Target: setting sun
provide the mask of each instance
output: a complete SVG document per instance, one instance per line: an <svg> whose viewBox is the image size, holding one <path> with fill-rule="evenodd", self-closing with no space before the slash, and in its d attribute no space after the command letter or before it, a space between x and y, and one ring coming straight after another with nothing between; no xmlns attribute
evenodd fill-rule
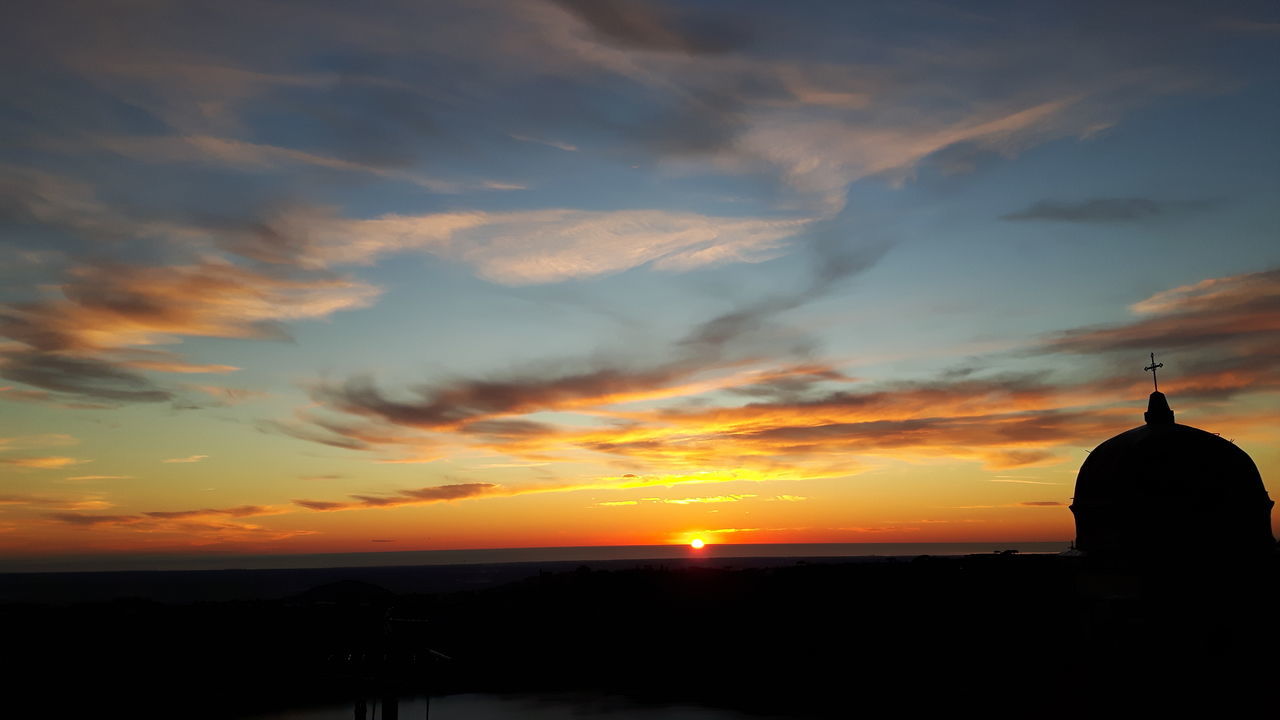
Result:
<svg viewBox="0 0 1280 720"><path fill-rule="evenodd" d="M690 542L690 546L695 549L700 549L704 547L705 543L701 538L695 538Z"/></svg>

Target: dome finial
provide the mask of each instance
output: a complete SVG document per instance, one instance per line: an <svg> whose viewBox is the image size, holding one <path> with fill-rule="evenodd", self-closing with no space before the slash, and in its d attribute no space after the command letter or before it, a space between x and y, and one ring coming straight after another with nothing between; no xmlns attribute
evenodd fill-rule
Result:
<svg viewBox="0 0 1280 720"><path fill-rule="evenodd" d="M1151 353L1151 364L1143 369L1153 373L1154 392L1149 397L1148 410L1144 414L1144 418L1147 424L1174 424L1174 414L1164 394L1159 391L1156 376L1156 371L1163 367L1163 363L1155 363L1154 353Z"/></svg>
<svg viewBox="0 0 1280 720"><path fill-rule="evenodd" d="M1154 392L1159 393L1158 384L1156 373L1158 369L1163 367L1163 363L1155 363L1154 353L1150 353L1151 360L1151 364L1143 369L1152 372L1153 376Z"/></svg>
<svg viewBox="0 0 1280 720"><path fill-rule="evenodd" d="M1168 402L1166 397L1163 393L1156 391L1149 396L1148 410L1144 414L1144 419L1148 425L1165 424L1175 424L1174 414Z"/></svg>

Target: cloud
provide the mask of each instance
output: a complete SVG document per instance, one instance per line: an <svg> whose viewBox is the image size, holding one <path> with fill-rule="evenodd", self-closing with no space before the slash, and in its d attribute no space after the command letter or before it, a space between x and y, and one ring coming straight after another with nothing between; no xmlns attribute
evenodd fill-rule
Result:
<svg viewBox="0 0 1280 720"><path fill-rule="evenodd" d="M1030 507L1060 507L1065 505L1065 503L1058 501L1028 501L1020 503L1021 506Z"/></svg>
<svg viewBox="0 0 1280 720"><path fill-rule="evenodd" d="M504 494L499 486L489 483L475 482L402 490L390 495L350 495L352 500L339 502L298 499L293 501L296 505L312 510L325 512L345 510L396 507L408 505L428 504L473 498L497 494Z"/></svg>
<svg viewBox="0 0 1280 720"><path fill-rule="evenodd" d="M1262 392L1280 389L1280 268L1260 272L1208 279L1155 294L1131 306L1136 318L1128 323L1075 329L1049 337L1038 350L1042 352L1111 355L1125 353L1142 359L1149 351L1177 353L1178 364L1161 375L1162 386L1182 397L1224 398L1244 391Z"/></svg>
<svg viewBox="0 0 1280 720"><path fill-rule="evenodd" d="M148 379L140 374L123 369L108 361L86 357L74 357L52 352L34 351L11 351L0 354L0 377L56 392L74 396L113 401L134 402L159 402L173 399L173 393L156 386Z"/></svg>
<svg viewBox="0 0 1280 720"><path fill-rule="evenodd" d="M33 456L29 457L0 458L0 463L28 469L56 469L86 463L91 461L63 456Z"/></svg>
<svg viewBox="0 0 1280 720"><path fill-rule="evenodd" d="M670 498L658 499L657 501L664 504L676 504L680 505L695 504L714 504L736 502L746 499L758 497L754 494L735 494L731 495L712 496L681 498Z"/></svg>
<svg viewBox="0 0 1280 720"><path fill-rule="evenodd" d="M1048 200L1040 201L1024 210L1002 216L1006 220L1043 220L1069 222L1116 222L1137 220L1159 215L1168 211L1169 204L1141 197L1122 197L1118 198L1098 198L1071 203Z"/></svg>
<svg viewBox="0 0 1280 720"><path fill-rule="evenodd" d="M44 514L44 518L58 523L76 526L101 532L120 531L145 533L149 536L170 535L180 542L192 545L206 545L211 543L260 540L275 541L315 533L308 530L277 530L239 520L247 517L276 515L286 511L275 507L247 505L229 508L210 508L176 511L156 511L131 514L93 514L81 512L61 512Z"/></svg>
<svg viewBox="0 0 1280 720"><path fill-rule="evenodd" d="M1269 306L1271 302L1280 292L1280 268L1260 272L1210 279L1160 292L1132 306L1134 312L1142 315L1232 310L1237 310L1259 305Z"/></svg>
<svg viewBox="0 0 1280 720"><path fill-rule="evenodd" d="M208 458L210 456L201 454L202 455L193 455L185 457L165 459L160 462L164 463L195 463L200 462Z"/></svg>
<svg viewBox="0 0 1280 720"><path fill-rule="evenodd" d="M220 516L237 517L246 517L264 515L277 514L281 511L271 507L251 505L246 505L237 507L218 509L205 509L178 511L160 511L144 512L140 514L148 517L163 520L187 519Z"/></svg>
<svg viewBox="0 0 1280 720"><path fill-rule="evenodd" d="M197 27L188 15L137 5L68 29L53 9L25 14L6 37L30 56L50 60L15 76L13 136L70 167L90 149L141 160L209 164L234 173L233 180L264 183L292 204L268 217L231 207L190 173L182 217L146 217L142 198L98 198L90 181L5 165L0 176L3 217L92 243L103 256L132 253L149 259L72 265L56 297L0 309L0 334L6 335L0 375L33 387L4 394L14 399L93 408L128 402L187 402L148 373L229 373L236 368L156 349L188 337L281 338L280 324L371 304L378 290L327 269L379 261L394 252L417 249L459 263L495 283L525 285L603 276L636 268L675 272L778 257L841 208L850 184L875 176L902 183L927 159L956 148L1009 155L1055 138L1086 137L1159 95L1216 86L1195 40L1209 32L1195 12L1165 11L1160 32L1136 41L1123 27L1149 19L1140 11L1073 7L1062 24L1009 13L946 31L870 7L845 7L837 13L846 38L838 47L792 47L778 37L821 36L832 20L753 6L727 17L676 4L565 1L558 3L427 3L373 14L341 9L292 14L287 21L300 31L285 43L269 30L282 22L278 8L235 5L204 11ZM448 212L387 212L371 218L339 217L330 182L407 182L437 193L518 187L520 183L472 177L465 168L484 165L494 136L577 149L551 137L588 138L611 158L682 173L751 174L778 181L770 212L751 217L633 208L456 209ZM746 308L723 322L747 325L786 311L804 298L783 297ZM280 132L302 117L308 132ZM1072 30L1076 22L1096 29L1085 38Z"/></svg>
<svg viewBox="0 0 1280 720"><path fill-rule="evenodd" d="M249 170L273 170L298 165L348 172L365 173L389 180L406 182L436 193L456 193L468 190L512 190L523 189L522 185L489 181L471 184L428 177L401 169L391 168L278 146L248 142L239 139L202 135L125 137L97 137L92 142L92 146L123 155L153 161L211 163Z"/></svg>
<svg viewBox="0 0 1280 720"><path fill-rule="evenodd" d="M644 498L640 500L611 501L596 503L597 506L605 507L620 506L634 506L642 503L663 504L686 505L715 504L738 502L744 500L759 497L754 494L733 494L727 495L678 498ZM780 496L793 499L796 496Z"/></svg>
<svg viewBox="0 0 1280 720"><path fill-rule="evenodd" d="M116 479L131 479L135 476L119 475L83 475L81 476L75 476L64 478L67 481L73 482L80 481L115 480Z"/></svg>
<svg viewBox="0 0 1280 720"><path fill-rule="evenodd" d="M274 322L322 317L337 311L366 305L378 291L367 285L343 278L295 278L269 274L225 262L205 261L185 265L153 266L117 264L82 265L71 269L67 281L58 288L62 297L39 303L9 305L0 320L4 335L33 349L46 352L110 351L131 346L172 342L179 336L230 338L279 338L283 333ZM125 352L122 364L130 364L130 356Z"/></svg>
<svg viewBox="0 0 1280 720"><path fill-rule="evenodd" d="M559 141L537 138L519 134L510 134L511 138L519 141L546 145L567 152L577 152L579 148L571 144Z"/></svg>
<svg viewBox="0 0 1280 720"><path fill-rule="evenodd" d="M259 271L220 261L204 260L190 264L165 266L112 263L74 266L58 290L61 296L37 302L0 305L0 335L12 341L0 349L0 377L58 393L112 401L151 402L172 400L175 393L157 386L137 370L188 373L222 373L236 369L225 365L192 365L173 353L144 347L179 342L182 337L251 338L287 338L279 321L319 318L338 311L366 306L379 291L368 285L340 277L296 277Z"/></svg>
<svg viewBox="0 0 1280 720"><path fill-rule="evenodd" d="M32 495L9 494L0 496L0 505L28 506L41 508L65 510L87 510L108 508L112 505L98 496L92 496L76 498L51 497Z"/></svg>
<svg viewBox="0 0 1280 720"><path fill-rule="evenodd" d="M933 152L962 145L1007 154L1055 138L1086 137L1160 95L1221 85L1210 73L1222 61L1210 51L1222 29L1186 8L1110 7L1102 3L1076 4L1052 21L1039 14L999 13L938 24L925 13L856 5L816 14L792 13L767 4L720 12L684 4L612 0L563 0L552 3L428 3L363 12L348 7L287 14L297 33L285 43L270 30L286 20L278 7L235 4L190 15L139 4L69 29L53 9L23 15L9 41L50 62L19 74L14 103L23 110L21 129L46 141L101 136L131 155L218 162L239 169L276 171L289 190L315 191L301 171L331 169L378 179L425 178L426 187L495 187L493 182L454 179L434 166L460 171L458 157L485 156L493 136L547 137L577 132L632 160L694 162L699 171L772 174L829 210L840 205L849 184L881 173L900 181ZM1148 27L1158 13L1160 29L1135 40L1131 27ZM304 118L307 132L281 131ZM152 29L143 39L127 31L138 26ZM840 43L828 42L832 28L840 28ZM139 124L153 134L140 140Z"/></svg>
<svg viewBox="0 0 1280 720"><path fill-rule="evenodd" d="M228 406L237 405L267 397L271 394L264 391L242 388L207 385L188 385L189 389L196 390L217 399L221 405Z"/></svg>
<svg viewBox="0 0 1280 720"><path fill-rule="evenodd" d="M771 312L780 312L796 301L785 297L720 316L696 326L675 347L680 356L664 365L634 368L608 364L579 372L566 371L564 363L495 380L456 380L415 388L409 396L391 396L366 379L314 386L312 396L325 419L320 427L359 450L383 452L423 447L439 458L461 449L480 450L530 462L566 461L607 462L647 471L598 480L605 487L639 487L656 484L844 476L859 471L869 457L926 462L937 459L968 460L992 469L1027 468L1063 462L1067 449L1111 435L1132 411L1113 407L1118 397L1141 395L1142 381L1128 373L1055 383L1030 375L944 374L932 381L866 383L814 363L779 366L776 355L739 355ZM1268 271L1205 281L1155 294L1133 306L1138 319L1127 325L1073 330L1052 337L1032 352L1109 353L1165 344L1181 347L1188 335L1230 349L1229 359L1201 360L1188 349L1177 376L1166 381L1185 400L1280 388L1280 272Z"/></svg>
<svg viewBox="0 0 1280 720"><path fill-rule="evenodd" d="M612 404L649 397L688 378L702 368L674 364L649 370L630 371L608 367L541 377L529 376L490 380L466 380L436 388L420 388L416 400L399 401L388 398L367 378L353 378L338 386L319 383L312 390L312 398L339 412L367 417L396 426L438 430L467 428L478 434L507 436L536 433L539 427L531 424L515 425L480 421L501 415Z"/></svg>
<svg viewBox="0 0 1280 720"><path fill-rule="evenodd" d="M70 513L52 513L47 515L48 518L67 524L90 527L101 526L133 525L143 521L139 516L127 515L90 515L68 512Z"/></svg>
<svg viewBox="0 0 1280 720"><path fill-rule="evenodd" d="M793 16L748 10L735 14L732 23L717 15L711 33L697 32L702 24L653 4L565 2L561 14L530 7L523 19L541 37L511 40L531 69L585 76L588 89L600 85L635 99L640 110L625 120L595 110L588 90L566 102L578 121L609 127L644 151L700 168L701 161L723 172L775 173L806 205L832 215L840 209L850 184L876 175L896 183L906 181L921 164L945 151L1009 155L1058 138L1086 138L1115 123L1128 112L1160 96L1211 87L1207 63L1196 50L1209 32L1193 13L1164 12L1160 31L1137 43L1120 28L1150 20L1132 9L1106 15L1095 5L1073 6L1068 22L1049 25L1036 18L1005 14L951 25L944 34L906 14L891 20L873 6L840 8L835 14L846 46L857 52L779 52L779 22L798 37L823 38L824 28ZM1095 29L1086 39L1072 29L1078 22Z"/></svg>
<svg viewBox="0 0 1280 720"><path fill-rule="evenodd" d="M610 411L613 421L583 425L558 425L515 420L519 416L548 411L595 414L630 400L664 396L653 392L671 384L668 374L632 374L571 376L518 383L461 383L432 392L423 389L423 402L396 402L361 384L326 389L313 395L331 411L370 418L374 426L419 431L427 444L441 432L487 450L518 458L561 459L599 455L630 459L663 469L657 476L616 480L617 484L673 483L772 477L837 476L857 471L856 457L870 455L968 458L994 468L1023 467L1059 461L1051 448L1103 433L1112 422L1104 412L1061 409L1092 397L1087 389L1056 389L1020 378L890 386L874 390L814 390L804 399L788 397L728 406L703 406ZM717 475L699 474L688 469L730 469L742 472ZM390 449L388 444L361 440L360 450ZM413 443L411 437L398 437L396 443ZM701 392L707 388L694 385L690 391ZM509 417L500 422L485 418Z"/></svg>
<svg viewBox="0 0 1280 720"><path fill-rule="evenodd" d="M24 450L38 448L68 446L78 444L78 440L73 436L62 433L47 433L43 434L6 437L0 437L0 452L12 450Z"/></svg>
<svg viewBox="0 0 1280 720"><path fill-rule="evenodd" d="M733 20L722 15L699 18L677 13L657 2L647 2L639 0L554 0L557 4L570 12L587 27L603 42L621 47L645 51L674 52L695 55L724 53L739 47L741 38L735 37Z"/></svg>
<svg viewBox="0 0 1280 720"><path fill-rule="evenodd" d="M765 332L773 318L823 297L875 265L888 248L882 244L850 248L838 244L827 227L808 244L813 257L810 277L799 289L779 292L713 317L696 325L668 351L672 359L650 367L635 367L617 360L597 359L587 363L567 361L491 379L469 379L415 388L411 398L399 399L388 396L368 377L354 377L342 383L317 383L310 388L313 400L327 411L347 416L339 421L308 412L301 424L267 421L262 428L333 446L364 450L383 445L419 445L418 458L436 459L428 444L402 432L404 428L433 431L456 430L464 434L511 445L521 438L534 439L547 433L548 426L508 416L544 411L575 410L683 396L743 384L746 394L801 394L825 382L848 380L833 369L812 363L792 363L755 373L747 384L714 377L779 353L775 339ZM768 350L754 348L761 338L769 338Z"/></svg>
<svg viewBox="0 0 1280 720"><path fill-rule="evenodd" d="M473 211L411 215L388 214L366 220L331 217L324 209L294 209L280 213L250 231L230 235L222 241L229 250L265 262L289 263L308 268L370 263L387 254L412 250L424 251L471 266L480 277L507 285L541 284L612 274L647 265L662 271L680 272L727 263L764 261L780 254L788 241L809 224L805 218L778 219L712 216L695 213L658 210L599 211L556 209L501 213Z"/></svg>

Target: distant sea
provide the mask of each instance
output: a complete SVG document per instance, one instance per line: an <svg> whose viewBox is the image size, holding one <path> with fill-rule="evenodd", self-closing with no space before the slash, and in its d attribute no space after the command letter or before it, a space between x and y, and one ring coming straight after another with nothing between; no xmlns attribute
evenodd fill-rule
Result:
<svg viewBox="0 0 1280 720"><path fill-rule="evenodd" d="M699 559L720 560L735 558L837 558L912 557L922 555L960 555L1016 550L1021 553L1056 553L1067 549L1069 541L1053 542L905 543L756 544L711 544L697 550L685 545L658 545L559 547L272 555L197 554L107 555L74 555L50 557L0 557L0 573L238 570L345 568L459 565L666 560L695 561Z"/></svg>

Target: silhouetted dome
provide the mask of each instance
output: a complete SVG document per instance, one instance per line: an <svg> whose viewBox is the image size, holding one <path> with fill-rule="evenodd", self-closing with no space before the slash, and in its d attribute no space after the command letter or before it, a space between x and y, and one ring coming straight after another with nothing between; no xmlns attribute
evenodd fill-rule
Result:
<svg viewBox="0 0 1280 720"><path fill-rule="evenodd" d="M1157 553L1246 553L1271 551L1276 545L1270 529L1271 502L1255 464L1245 451L1217 435L1177 423L1163 393L1151 394L1145 425L1126 431L1102 443L1090 454L1079 471L1072 506L1077 528L1076 549L1092 555L1133 555Z"/></svg>

